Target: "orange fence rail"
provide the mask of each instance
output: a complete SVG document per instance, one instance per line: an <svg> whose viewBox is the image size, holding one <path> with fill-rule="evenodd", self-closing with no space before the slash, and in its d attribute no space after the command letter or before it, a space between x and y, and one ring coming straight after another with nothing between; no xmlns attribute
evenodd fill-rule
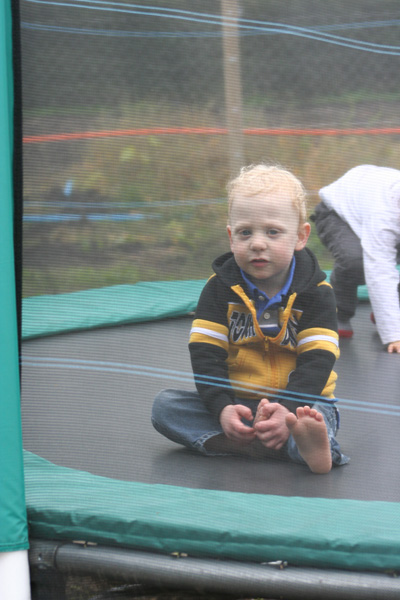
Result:
<svg viewBox="0 0 400 600"><path fill-rule="evenodd" d="M158 135L225 135L229 133L226 128L189 128L185 127L179 128L150 128L119 130L90 131L66 133L37 135L29 135L23 137L23 143L38 143L101 138L120 137ZM333 136L356 135L391 135L400 133L400 127L391 127L387 128L377 128L323 129L315 128L285 129L281 128L275 129L264 129L260 128L244 129L243 134L248 135L287 136Z"/></svg>

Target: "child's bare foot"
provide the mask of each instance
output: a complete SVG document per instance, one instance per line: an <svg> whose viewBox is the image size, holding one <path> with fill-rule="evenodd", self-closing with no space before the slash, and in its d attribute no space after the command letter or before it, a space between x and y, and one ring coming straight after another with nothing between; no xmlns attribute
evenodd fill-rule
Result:
<svg viewBox="0 0 400 600"><path fill-rule="evenodd" d="M322 474L327 473L331 470L332 462L329 440L325 423L322 415L309 406L297 407L296 414L290 413L286 417L286 424L297 445L299 452L309 467L312 472Z"/></svg>
<svg viewBox="0 0 400 600"><path fill-rule="evenodd" d="M260 421L268 419L270 415L268 412L267 415L264 411L264 406L270 403L267 399L262 399L264 400L261 400L257 408L256 414L253 422L253 426Z"/></svg>

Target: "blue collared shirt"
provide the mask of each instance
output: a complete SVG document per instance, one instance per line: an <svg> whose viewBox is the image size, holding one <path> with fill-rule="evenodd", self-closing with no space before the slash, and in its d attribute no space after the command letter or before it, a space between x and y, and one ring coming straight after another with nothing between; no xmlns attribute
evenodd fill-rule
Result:
<svg viewBox="0 0 400 600"><path fill-rule="evenodd" d="M282 297L286 295L288 292L292 282L296 263L295 257L293 257L287 279L283 287L276 295L270 298L262 291L258 289L248 277L246 273L240 268L242 276L248 288L250 297L254 299L257 316L257 319L264 334L269 336L274 337L278 334L281 328L277 319L278 309L282 301ZM274 313L277 317L273 317Z"/></svg>

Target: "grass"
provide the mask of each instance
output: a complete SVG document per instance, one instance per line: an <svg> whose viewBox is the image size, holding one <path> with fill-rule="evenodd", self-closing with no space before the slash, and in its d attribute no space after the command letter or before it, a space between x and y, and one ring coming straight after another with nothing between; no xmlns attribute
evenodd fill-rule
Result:
<svg viewBox="0 0 400 600"><path fill-rule="evenodd" d="M143 213L151 219L139 221L91 223L86 221L59 224L24 224L23 296L59 293L147 280L200 279L210 276L212 259L229 248L225 231L226 208L215 201L225 197L225 186L230 176L228 136L152 135L26 145L24 149L24 198L32 200L54 199L54 190L63 190L66 181L73 181L73 199L78 200L91 190L94 197L118 205L114 212ZM318 200L317 191L356 164L370 163L397 167L400 144L397 138L385 135L369 136L245 136L243 140L243 163L248 164L264 161L282 164L300 177L310 194L310 212ZM223 115L205 107L190 107L140 103L135 105L122 105L110 110L57 115L58 128L69 130L131 129L137 127L174 126L211 127L224 125ZM244 120L246 127L271 127L275 111L245 105ZM30 133L51 132L54 115L43 112L25 117L25 129ZM331 268L331 259L313 231L309 243L325 269ZM355 110L356 100L353 95L334 117L348 123L348 109ZM386 106L374 98L367 112L372 123ZM290 122L291 113L281 109L278 122Z"/></svg>

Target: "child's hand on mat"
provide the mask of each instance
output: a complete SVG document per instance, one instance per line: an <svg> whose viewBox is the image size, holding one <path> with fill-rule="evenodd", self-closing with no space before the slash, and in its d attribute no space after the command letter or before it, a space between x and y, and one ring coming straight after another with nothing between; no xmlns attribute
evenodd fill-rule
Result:
<svg viewBox="0 0 400 600"><path fill-rule="evenodd" d="M390 353L400 353L400 341L395 341L388 344L387 351Z"/></svg>
<svg viewBox="0 0 400 600"><path fill-rule="evenodd" d="M257 437L265 447L275 450L280 450L287 440L290 434L285 420L286 416L290 411L282 405L275 402L271 403L264 399L260 402L257 412L259 418L254 425Z"/></svg>
<svg viewBox="0 0 400 600"><path fill-rule="evenodd" d="M231 404L224 407L220 414L220 423L227 438L245 443L249 443L255 439L256 434L253 428L246 425L242 422L242 418L251 421L253 416L250 408L239 404L235 405Z"/></svg>

